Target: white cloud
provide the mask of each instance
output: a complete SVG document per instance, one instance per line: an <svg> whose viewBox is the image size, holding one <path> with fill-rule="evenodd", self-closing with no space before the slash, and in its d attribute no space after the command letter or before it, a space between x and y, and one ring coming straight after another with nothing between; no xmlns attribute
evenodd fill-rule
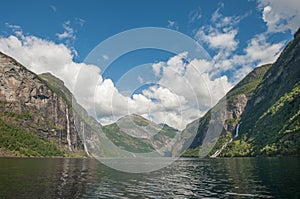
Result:
<svg viewBox="0 0 300 199"><path fill-rule="evenodd" d="M224 16L220 13L220 9L219 7L212 15L211 19L211 23L200 28L197 32L195 36L195 37L200 43L204 43L208 44L209 48L225 51L235 51L238 45L238 41L236 39L238 32L238 31L235 27L240 20L240 17L228 16Z"/></svg>
<svg viewBox="0 0 300 199"><path fill-rule="evenodd" d="M110 79L103 79L101 75L101 70L96 66L83 63L77 63L73 61L74 55L71 49L63 44L57 44L53 42L33 36L26 36L22 35L16 36L12 35L6 38L0 38L0 50L6 54L13 57L35 73L39 73L50 72L64 81L66 86L73 92L77 100L90 114L100 116L99 121L103 123L114 121L122 116L132 113L148 115L156 122L163 122L178 128L183 128L193 118L198 117L205 112L190 107L189 102L193 99L187 91L181 95L180 93L188 83L183 84L177 88L159 86L147 88L139 94L135 94L130 97L125 96L121 94ZM159 72L162 76L161 83L166 85L169 77L171 85L178 79L178 85L187 79L179 76L185 74L186 64L181 60L188 54L185 52L171 58L166 62L159 62ZM172 79L172 75L176 75L176 79ZM183 111L179 110L182 105Z"/></svg>
<svg viewBox="0 0 300 199"><path fill-rule="evenodd" d="M77 63L73 61L73 55L70 49L63 44L56 44L53 42L32 36L25 36L17 37L12 35L6 38L0 38L0 50L4 53L15 58L29 69L39 74L39 73L50 72L64 81L67 87L72 91L75 83L75 78L81 68L87 68L85 76L91 75L95 73L99 73L99 68L94 66L81 63ZM82 90L86 90L85 86Z"/></svg>
<svg viewBox="0 0 300 199"><path fill-rule="evenodd" d="M238 43L235 39L235 38L237 34L237 30L231 30L227 32L220 32L217 30L206 32L202 29L200 30L199 30L196 37L199 39L197 40L203 41L206 43L208 43L209 47L215 49L222 49L231 50L231 51L235 50L238 44Z"/></svg>
<svg viewBox="0 0 300 199"><path fill-rule="evenodd" d="M262 18L266 24L268 29L269 34L270 33L275 32L282 32L288 30L289 30L293 33L299 28L300 20L300 1L298 0L283 0L285 1L279 0L258 0L259 4L259 9L262 10Z"/></svg>
<svg viewBox="0 0 300 199"><path fill-rule="evenodd" d="M258 35L252 39L250 41L246 49L245 50L247 58L249 58L252 62L257 61L259 65L270 63L272 63L276 60L279 55L280 52L283 47L284 43L281 42L272 44L267 42L266 37L264 34L260 34L262 35Z"/></svg>
<svg viewBox="0 0 300 199"><path fill-rule="evenodd" d="M200 6L199 8L198 8L194 10L189 13L189 23L193 23L199 20L200 18L201 20L202 14Z"/></svg>
<svg viewBox="0 0 300 199"><path fill-rule="evenodd" d="M159 62L154 64L153 63L152 68L154 72L155 76L159 76L161 73L161 71L162 67L166 64L163 62Z"/></svg>
<svg viewBox="0 0 300 199"><path fill-rule="evenodd" d="M233 86L228 82L228 78L224 76L213 78L210 74L214 69L209 61L195 59L187 63L184 61L187 57L188 53L184 52L182 53L170 58L167 62L161 62L158 64L153 64L153 70L156 74L159 68L161 75L158 83L161 87L153 87L148 90L143 92L144 95L150 98L154 98L160 102L165 111L159 111L152 113L154 120L165 118L166 121L176 121L175 123L177 128L181 129L188 123L199 117L211 107L217 103L219 99L225 95L225 93Z"/></svg>
<svg viewBox="0 0 300 199"><path fill-rule="evenodd" d="M180 104L185 104L186 102L185 98L174 93L167 88L166 88L159 86L153 86L148 89L143 91L143 95L149 99L153 98L159 101L165 109L170 110L177 108L177 109L182 105Z"/></svg>
<svg viewBox="0 0 300 199"><path fill-rule="evenodd" d="M13 31L15 35L22 37L23 33L23 32L22 28L18 25L11 24L7 22L6 21L5 26L9 28Z"/></svg>
<svg viewBox="0 0 300 199"><path fill-rule="evenodd" d="M110 79L103 79L101 75L101 70L96 66L83 63L77 63L73 61L74 56L69 48L63 44L57 44L53 42L33 36L23 36L17 37L12 35L6 38L0 38L0 50L18 60L29 69L37 73L50 72L65 82L65 84L74 94L79 103L92 115L97 115L100 122L104 123L114 121L120 117L132 113L143 115L147 115L156 122L162 122L180 129L184 128L186 124L200 116L223 95L226 90L231 86L228 82L227 78L222 77L213 79L208 75L210 68L208 64L203 60L192 60L190 64L184 61L187 55L187 51L170 58L169 61L153 64L153 72L160 75L158 85L145 88L140 94L134 94L130 97L122 95ZM224 89L221 84L225 84ZM197 106L199 102L202 106ZM226 89L221 92L220 90Z"/></svg>
<svg viewBox="0 0 300 199"><path fill-rule="evenodd" d="M6 22L5 24L7 27L12 29L13 30L21 30L21 27L18 25L14 25Z"/></svg>
<svg viewBox="0 0 300 199"><path fill-rule="evenodd" d="M74 40L76 37L74 33L74 31L72 27L71 29L70 22L71 21L67 21L63 23L64 32L62 33L57 33L56 36L59 37L57 38L61 40L66 39L70 39Z"/></svg>
<svg viewBox="0 0 300 199"><path fill-rule="evenodd" d="M81 105L85 107L90 114L99 116L98 120L104 124L112 122L122 116L132 113L143 115L158 123L165 123L180 129L184 128L186 124L200 117L222 97L232 87L232 83L240 80L253 68L258 65L275 61L284 44L283 42L273 43L268 43L268 34L259 34L248 41L248 45L240 55L233 55L239 44L236 38L238 33L237 28L234 27L241 18L224 16L216 11L210 20L215 22L215 26L210 25L200 28L196 36L197 40L207 43L210 48L219 50L211 60L194 59L187 62L188 52L183 52L170 58L165 62L160 62L152 64L152 72L158 80L157 85L146 88L140 93L127 96L120 93L111 79L102 79L101 71L97 66L73 62L74 50L68 46L32 36L24 36L20 27L10 26L18 31L17 36L10 36L6 38L0 38L0 50L15 58L28 68L37 73L50 72L64 81L66 85L74 94ZM70 26L70 22L65 22L65 33L59 34L61 38L75 38L74 31ZM229 71L233 76L229 78L223 74ZM103 54L102 58L107 61L110 56ZM143 83L144 81L136 76L137 81Z"/></svg>
<svg viewBox="0 0 300 199"><path fill-rule="evenodd" d="M195 37L200 43L206 43L210 49L217 50L211 61L206 63L207 69L209 70L212 77L217 76L220 74L228 72L232 74L229 81L235 83L239 81L255 67L263 64L272 63L277 59L284 46L284 41L273 43L267 42L271 32L260 33L256 35L248 41L248 46L241 50L239 54L235 53L238 48L239 43L237 37L238 32L236 27L238 24L247 14L243 16L225 16L220 13L220 11L223 6L221 3L221 7L214 12L210 20L212 23L201 27L196 34ZM278 15L270 17L270 13L275 14L272 7L265 4L261 4L261 8L265 8L263 10L264 20L269 22L269 28L278 28L277 24L283 20ZM208 68L214 68L213 70Z"/></svg>

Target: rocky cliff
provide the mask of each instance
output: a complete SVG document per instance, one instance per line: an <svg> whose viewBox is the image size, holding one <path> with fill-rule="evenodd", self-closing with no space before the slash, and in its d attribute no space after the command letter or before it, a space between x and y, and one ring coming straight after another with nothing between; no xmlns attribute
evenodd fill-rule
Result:
<svg viewBox="0 0 300 199"><path fill-rule="evenodd" d="M219 155L222 156L242 156L299 154L300 148L300 69L300 31L298 30L293 41L291 41L274 64L262 66L255 69L249 74L239 83L213 108L203 117L189 124L182 134L186 137L179 143L183 149L185 145L191 145L184 155L189 156L199 156L199 150L203 149L204 139L208 134L208 124L211 120L211 114L214 110L218 110L219 104L226 100L227 105L225 113L227 119L224 122L222 133L213 149L208 155L211 155L219 149L224 148ZM237 124L241 124L237 135ZM191 140L192 135L196 138ZM212 143L214 138L210 139Z"/></svg>
<svg viewBox="0 0 300 199"><path fill-rule="evenodd" d="M39 76L28 70L15 60L1 53L0 54L0 118L1 126L0 134L2 155L6 154L20 156L79 156L87 155L87 141L82 139L81 131L83 127L89 138L94 134L91 123L92 119L87 114L76 102L72 103L72 96L70 92L61 81L50 74L44 74ZM48 144L56 153L47 152L43 149L42 145ZM33 138L31 141L22 138L22 132ZM13 136L11 132L19 132ZM99 125L95 120L93 125Z"/></svg>
<svg viewBox="0 0 300 199"><path fill-rule="evenodd" d="M206 142L214 142L215 139L218 139L216 145L210 154L214 152L219 148L226 142L230 140L234 135L237 124L241 121L241 116L244 111L248 101L252 96L257 86L261 83L262 79L265 74L269 69L271 65L265 65L256 68L251 72L240 82L236 86L230 90L224 98L201 118L187 125L186 129L183 130L182 135L183 139L181 139L174 148L178 150L180 147L182 151L172 152L176 154L181 153L186 149L184 156L198 156L200 147L205 144L204 142L205 138L209 137L208 133L208 129L211 121L213 120L212 115L215 112L219 111L223 111L224 118L221 119L222 126L221 131L221 135L212 137L205 141Z"/></svg>
<svg viewBox="0 0 300 199"><path fill-rule="evenodd" d="M245 137L241 138L248 146L248 153L245 155L276 155L280 154L289 155L299 154L300 150L300 66L300 28L295 35L294 40L289 43L280 56L263 78L263 80L259 86L255 91L252 97L249 101L241 117L242 123L240 130ZM235 153L231 153L232 149L236 148L234 142L227 152L227 155L240 155L237 149Z"/></svg>

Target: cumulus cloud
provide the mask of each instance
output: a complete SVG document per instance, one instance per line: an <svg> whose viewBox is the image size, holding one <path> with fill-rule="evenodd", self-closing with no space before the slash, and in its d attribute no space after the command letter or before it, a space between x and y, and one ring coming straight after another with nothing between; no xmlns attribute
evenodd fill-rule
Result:
<svg viewBox="0 0 300 199"><path fill-rule="evenodd" d="M231 30L226 32L222 32L215 30L211 30L207 32L203 29L201 29L197 34L197 38L200 40L205 42L208 43L209 47L215 49L227 49L232 51L236 49L238 43L235 39L235 38L237 34L237 30Z"/></svg>
<svg viewBox="0 0 300 199"><path fill-rule="evenodd" d="M278 0L258 0L259 4L259 9L262 10L262 18L266 24L268 29L268 32L272 33L273 32L280 32L289 30L293 33L299 28L300 20L300 1L296 0L284 0L286 1Z"/></svg>
<svg viewBox="0 0 300 199"><path fill-rule="evenodd" d="M97 81L102 76L99 76L100 70L97 66L89 65L82 63L77 63L73 61L73 56L72 52L68 47L63 44L57 44L51 41L46 40L33 36L23 36L17 37L12 35L6 38L0 38L0 50L4 53L9 55L13 57L20 62L29 69L34 72L39 74L46 72L50 72L59 78L63 80L66 86L73 92L76 81L76 75L77 77L80 70L82 77L84 77L90 81ZM86 101L79 96L86 94L90 92L87 81L87 84L78 89L82 93L75 95L78 99L86 107L90 102Z"/></svg>
<svg viewBox="0 0 300 199"><path fill-rule="evenodd" d="M196 74L209 72L209 68L204 60L192 60L189 64L184 61L188 53L184 52L171 58L167 61L153 64L153 73L160 76L158 84L144 89L140 93L136 93L131 96L125 96L120 93L112 80L102 78L100 69L96 66L83 63L77 63L73 61L74 55L68 46L33 36L27 36L20 34L0 38L0 50L16 59L29 69L38 74L46 72L50 72L64 81L65 85L71 90L80 104L93 116L98 116L99 121L104 124L114 121L120 117L132 113L140 114L156 122L165 123L180 129L184 128L186 124L204 114L209 106L223 96L224 92L221 93L217 90L220 83L226 83L227 79L223 77L221 78L213 79L208 75L204 73L202 78ZM214 93L220 93L219 95L215 97ZM198 107L198 103L204 104Z"/></svg>
<svg viewBox="0 0 300 199"><path fill-rule="evenodd" d="M216 77L211 76L213 68L210 61L200 59L194 59L187 63L188 52L184 52L182 53L170 58L167 62L161 62L153 65L153 70L155 74L159 74L160 78L158 83L161 87L153 87L142 93L146 96L160 101L166 111L162 112L154 112L152 115L155 121L161 119L172 120L179 128L183 128L187 124L205 113L207 110L218 102L232 86L226 76Z"/></svg>
<svg viewBox="0 0 300 199"><path fill-rule="evenodd" d="M243 16L224 16L220 11L223 6L222 4L212 15L210 21L213 23L200 27L194 37L201 43L207 44L208 47L216 52L211 61L206 63L207 68L212 67L210 74L213 76L217 76L220 74L230 72L231 74L230 81L234 84L239 81L254 68L257 66L269 63L273 63L278 57L284 46L284 41L273 43L268 42L269 35L270 32L259 33L249 40L247 46L236 53L239 46L239 43L237 39L238 32L237 27L238 24L247 14ZM268 21L267 28L279 28L277 27L285 24L280 22L282 22L282 16L278 15L274 12L272 7L268 4L261 3L260 6L262 9L263 20ZM269 13L276 14L276 16L271 16Z"/></svg>
<svg viewBox="0 0 300 199"><path fill-rule="evenodd" d="M198 41L205 44L216 52L211 60L197 59L188 59L188 52L183 52L170 58L166 61L152 64L152 71L158 84L146 87L139 93L135 93L130 96L122 95L112 80L103 78L100 70L97 66L74 62L75 50L64 44L59 44L33 36L24 36L19 27L6 24L15 30L16 36L12 35L6 38L0 38L0 50L15 58L28 68L37 73L50 72L64 81L66 85L74 94L79 103L92 115L97 117L102 124L110 123L127 114L135 113L159 123L165 123L181 130L187 124L203 115L208 109L217 103L232 86L254 68L259 65L275 61L283 47L284 42L272 43L268 42L268 33L261 33L254 36L240 54L234 54L239 44L237 39L238 31L236 26L242 18L233 16L223 16L218 9L211 17L211 24L201 27L195 36ZM65 31L57 36L61 39L75 39L74 31L70 26L70 21L64 24ZM275 11L272 5L265 5L266 9L262 10L266 15L265 21L271 21L267 17L267 13ZM137 76L136 81L142 83L149 82ZM110 60L109 55L103 54L101 59ZM231 73L229 80L225 74Z"/></svg>
<svg viewBox="0 0 300 199"><path fill-rule="evenodd" d="M245 48L246 57L250 59L252 62L255 61L259 61L258 64L260 65L269 63L273 63L277 58L279 55L279 53L283 47L284 43L282 42L272 44L268 42L267 41L266 36L263 34L259 34L261 35L258 35L252 39L250 41L246 49Z"/></svg>
<svg viewBox="0 0 300 199"><path fill-rule="evenodd" d="M258 66L275 62L283 48L286 43L282 42L272 43L268 42L266 34L262 33L255 36L249 40L247 46L243 50L241 54L237 54L225 52L221 51L213 57L211 63L206 64L211 65L216 69L213 72L214 76L224 72L229 71L231 72L230 82L234 84L241 80L246 75L254 68Z"/></svg>
<svg viewBox="0 0 300 199"><path fill-rule="evenodd" d="M208 44L208 48L209 47L216 50L228 51L232 51L236 50L238 43L237 39L236 41L236 36L238 33L237 28L236 30L235 25L240 21L240 17L230 16L223 16L220 12L220 8L219 8L212 14L211 21L210 19L211 23L212 24L204 26L199 29L196 34L195 37L200 43L204 43Z"/></svg>

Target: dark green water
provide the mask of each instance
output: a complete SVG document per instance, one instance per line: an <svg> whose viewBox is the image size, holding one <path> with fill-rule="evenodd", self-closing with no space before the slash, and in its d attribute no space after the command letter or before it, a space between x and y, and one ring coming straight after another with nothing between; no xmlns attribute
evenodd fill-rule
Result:
<svg viewBox="0 0 300 199"><path fill-rule="evenodd" d="M0 159L0 198L201 198L205 197L214 198L300 198L300 158L291 157L289 158L252 158L180 159L165 169L145 174L131 174L116 171L105 166L95 160L81 159L28 159L6 158Z"/></svg>

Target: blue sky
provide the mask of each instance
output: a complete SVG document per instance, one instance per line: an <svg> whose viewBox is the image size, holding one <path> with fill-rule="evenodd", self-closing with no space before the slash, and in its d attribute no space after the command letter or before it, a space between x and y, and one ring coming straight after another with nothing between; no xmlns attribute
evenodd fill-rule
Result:
<svg viewBox="0 0 300 199"><path fill-rule="evenodd" d="M0 50L15 58L31 70L38 73L49 71L63 80L69 89L73 91L77 99L92 115L96 114L101 123L109 123L128 113L137 113L152 119L157 122L164 122L181 129L189 122L204 114L208 108L215 104L227 91L256 66L275 61L282 49L292 38L300 23L300 3L296 0L283 1L279 0L248 0L206 1L202 0L192 1L157 1L95 1L40 1L36 0L22 1L11 0L2 2L0 9L1 14L0 23ZM94 66L84 63L88 55L98 44L115 35L124 31L145 27L154 27L167 28L184 34L198 42L209 54L211 59L204 62L198 57L188 57L193 53L183 48L180 57L173 53L155 49L136 50L120 57L116 60L104 71L100 62ZM188 79L192 89L203 90L198 82L187 72L189 65L184 59L194 63L199 68L207 85L207 96L196 91L194 96L196 100L184 93L183 79L175 79L180 74L169 72L175 70L183 69L181 78ZM99 89L103 95L98 96L95 103L95 93L86 94L88 85L94 83L81 83L83 88L76 86L73 79L78 75L78 68L84 67L87 73L83 75L83 80L95 78L94 84L98 84L99 88L94 85L90 90ZM104 60L109 60L109 55L119 46L114 46L105 54L101 55ZM129 75L132 82L141 82L138 84L131 84L124 80L124 74ZM157 84L149 84L144 80L151 77ZM83 98L82 96L94 96L93 103ZM160 76L155 76L155 67L161 71ZM149 64L140 70L134 69L143 64ZM125 89L140 84L139 88ZM210 98L208 104L201 99ZM142 109L147 103L148 109ZM105 103L110 105L102 107ZM178 111L179 104L182 109ZM174 80L171 84L170 78Z"/></svg>
<svg viewBox="0 0 300 199"><path fill-rule="evenodd" d="M203 0L190 1L102 1L90 1L86 2L80 1L16 1L15 0L3 2L1 6L1 17L0 21L1 35L5 36L10 35L12 31L7 24L14 25L19 25L23 29L24 33L51 40L57 43L68 42L57 38L57 33L63 33L63 23L70 22L70 26L74 32L75 41L70 41L70 46L74 47L78 53L78 57L74 57L76 61L83 61L89 52L100 42L116 34L133 28L148 27L163 27L177 29L181 32L190 36L194 37L197 30L203 25L210 23L211 16L218 8L224 16L244 16L238 26L239 32L237 35L240 45L238 50L242 50L250 39L256 34L266 31L266 26L262 18L262 14L258 7L258 2L254 1L240 1L236 0L222 1L212 1L208 2ZM280 41L283 39L292 39L288 30L286 34L281 34L268 38L272 42ZM192 20L192 18L201 15L199 19ZM171 25L174 21L174 26Z"/></svg>

